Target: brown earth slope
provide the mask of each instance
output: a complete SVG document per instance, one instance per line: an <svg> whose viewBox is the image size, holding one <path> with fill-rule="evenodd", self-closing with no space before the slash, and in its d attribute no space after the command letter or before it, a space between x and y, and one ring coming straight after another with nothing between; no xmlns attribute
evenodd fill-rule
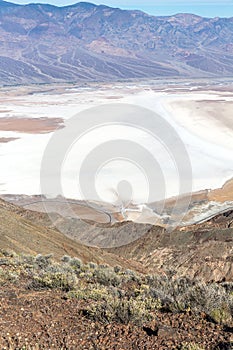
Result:
<svg viewBox="0 0 233 350"><path fill-rule="evenodd" d="M38 253L47 254L53 253L56 259L66 254L79 257L85 262L92 261L99 263L107 263L112 266L119 264L122 266L148 272L173 270L177 276L184 276L197 277L209 281L231 281L233 277L233 211L219 215L203 224L195 225L169 232L162 228L154 226L131 223L119 223L110 227L89 224L81 221L74 224L70 223L66 230L70 237L66 236L51 227L51 222L46 214L29 211L4 201L0 200L0 220L1 248L10 249L19 253L38 254ZM89 243L88 236L93 244L101 239L106 243L110 240L118 240L123 244L119 247L104 249L85 246L78 241L77 237L85 241ZM126 244L127 239L132 239L131 243Z"/></svg>
<svg viewBox="0 0 233 350"><path fill-rule="evenodd" d="M103 250L96 248L87 247L67 237L58 231L35 223L35 216L38 215L38 219L41 214L35 214L35 212L33 221L23 217L22 212L27 216L27 212L19 208L0 199L0 235L1 239L0 246L1 249L13 251L17 253L32 254L53 254L54 258L58 259L65 255L75 256L81 258L83 262L92 261L98 263L108 264L112 266L120 264L122 266L129 267L142 270L140 264L133 262L131 263L126 259L112 255Z"/></svg>
<svg viewBox="0 0 233 350"><path fill-rule="evenodd" d="M33 212L5 202L0 202L3 208L7 207L7 214L12 222L13 231L9 230L10 226L8 220L5 229L11 239L7 238L4 232L2 242L8 247L18 252L22 249L27 252L53 253L60 256L67 254L80 257L85 261L106 262L111 265L122 264L126 267L134 268L149 272L173 270L176 276L184 276L197 277L209 281L221 281L226 280L231 281L233 277L233 212L229 211L201 224L178 229L169 233L165 229L155 226L131 223L119 223L110 227L106 225L91 225L82 221L61 221L61 227L71 238L51 228L52 224L46 213ZM117 240L122 243L120 247L102 249L87 247L80 243L77 239L81 239L89 244L101 243L105 246ZM25 237L25 229L20 234L21 223L27 223L27 233ZM43 228L43 238L37 233ZM17 245L12 245L14 240L18 241ZM58 215L56 220L63 220ZM127 239L133 242L127 244ZM5 227L1 226L2 232ZM28 222L32 225L30 229ZM38 225L35 230L35 223Z"/></svg>
<svg viewBox="0 0 233 350"><path fill-rule="evenodd" d="M143 237L127 245L113 249L108 249L109 252L114 252L114 254L141 262L150 272L158 270L163 271L172 270L176 276L182 276L197 277L207 281L232 281L233 277L233 211L219 215L203 224L195 225L167 233L165 229L158 227L153 227L145 233Z"/></svg>
<svg viewBox="0 0 233 350"><path fill-rule="evenodd" d="M87 247L44 225L46 221L45 214L27 211L0 199L0 348L9 350L67 349L135 350L148 349L200 349L232 349L232 313L228 321L229 309L225 309L224 288L230 288L228 298L229 308L232 304L232 283L193 284L185 278L175 279L180 276L198 277L207 281L233 281L233 231L232 227L233 212L222 214L206 223L168 233L160 227L145 228L145 235L133 243L118 248L106 249ZM187 300L187 295L197 303L202 298L206 298L205 292L210 293L214 309L207 310L206 299L203 307L203 312L188 307L179 303L180 295ZM84 263L91 261L101 264L108 264L114 268L99 266L93 263L75 267L63 259L63 264L59 265L58 260L65 255L80 257ZM52 265L39 257L33 258L22 254L54 254L55 261ZM166 292L172 285L171 294L176 293L177 301L167 300ZM124 228L126 235L133 228L129 225L119 224L120 229ZM166 296L158 296L162 304L153 304L157 299L158 290ZM20 256L8 255L5 250L19 252ZM153 323L148 323L147 318L150 314L153 318ZM146 272L140 275L131 270ZM143 321L137 324L133 317ZM221 289L221 298L217 300ZM133 309L128 309L129 305L133 305ZM112 315L116 316L111 320Z"/></svg>

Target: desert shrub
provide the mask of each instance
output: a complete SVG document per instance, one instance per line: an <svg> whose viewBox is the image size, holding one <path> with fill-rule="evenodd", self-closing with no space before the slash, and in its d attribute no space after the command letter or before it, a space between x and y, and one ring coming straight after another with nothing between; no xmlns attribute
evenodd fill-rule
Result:
<svg viewBox="0 0 233 350"><path fill-rule="evenodd" d="M80 259L64 256L61 262L57 263L52 260L51 255L31 257L27 255L13 256L7 256L0 252L2 267L0 265L0 284L17 282L21 278L26 281L29 289L52 289L56 288L67 292L68 296L83 300L91 303L85 313L90 317L98 319L104 318L105 322L116 321L126 323L131 322L140 323L139 318L144 321L150 318L152 313L158 310L173 312L182 312L189 311L197 313L203 312L214 322L232 327L233 321L233 283L225 282L221 284L212 283L208 284L186 278L177 278L171 273L160 275L142 275L130 270L124 271L119 265L112 268L107 265L97 265L92 262L84 265Z"/></svg>
<svg viewBox="0 0 233 350"><path fill-rule="evenodd" d="M157 275L158 276L154 276L149 279L148 283L154 290L158 290L158 292L163 294L171 298L175 298L180 295L184 294L188 289L194 285L195 285L195 281L193 281L187 278L179 278L173 279L166 275L161 276Z"/></svg>
<svg viewBox="0 0 233 350"><path fill-rule="evenodd" d="M233 303L233 295L227 291L227 288L219 284L213 283L209 284L201 283L196 280L191 280L187 278L171 278L166 275L160 276L146 276L145 280L150 287L149 294L150 292L151 297L160 299L164 309L173 312L182 312L188 310L199 313L200 312L204 312L213 320L218 323L229 324L232 317Z"/></svg>
<svg viewBox="0 0 233 350"><path fill-rule="evenodd" d="M114 297L120 298L124 298L126 296L127 292L124 290L120 288L112 286L108 286L108 293L112 295Z"/></svg>
<svg viewBox="0 0 233 350"><path fill-rule="evenodd" d="M0 258L0 266L5 265L10 265L10 260L7 258Z"/></svg>
<svg viewBox="0 0 233 350"><path fill-rule="evenodd" d="M193 343L184 343L184 345L183 343L179 349L182 350L204 350L204 348L197 344Z"/></svg>
<svg viewBox="0 0 233 350"><path fill-rule="evenodd" d="M7 270L9 269L4 269L0 267L0 285L4 285L5 283L10 282L14 283L14 282L18 281L20 273L15 271Z"/></svg>
<svg viewBox="0 0 233 350"><path fill-rule="evenodd" d="M217 308L214 308L209 311L208 314L211 319L212 320L216 323L222 324L225 325L231 325L232 323L232 314L228 306L229 305L222 305Z"/></svg>
<svg viewBox="0 0 233 350"><path fill-rule="evenodd" d="M93 277L96 282L107 286L111 285L114 286L119 286L121 282L121 278L113 270L109 268L104 268L106 269L100 268L102 269L96 269L93 274Z"/></svg>
<svg viewBox="0 0 233 350"><path fill-rule="evenodd" d="M136 273L133 271L129 269L126 269L124 272L125 275L134 276L136 276Z"/></svg>
<svg viewBox="0 0 233 350"><path fill-rule="evenodd" d="M14 252L10 250L0 249L0 256L10 257L12 258L17 256L18 255Z"/></svg>
<svg viewBox="0 0 233 350"><path fill-rule="evenodd" d="M91 269L95 269L99 266L98 265L92 262L89 262L88 265L89 268Z"/></svg>
<svg viewBox="0 0 233 350"><path fill-rule="evenodd" d="M225 282L220 285L225 289L228 294L232 294L233 296L233 282Z"/></svg>
<svg viewBox="0 0 233 350"><path fill-rule="evenodd" d="M105 264L99 264L99 268L101 269L105 269L109 268L109 265Z"/></svg>
<svg viewBox="0 0 233 350"><path fill-rule="evenodd" d="M61 258L61 262L66 263L70 263L70 262L72 258L69 256L65 255Z"/></svg>
<svg viewBox="0 0 233 350"><path fill-rule="evenodd" d="M122 282L126 283L131 282L131 281L139 284L143 283L143 281L140 274L136 273L136 272L129 269L124 270L126 271L121 271L120 275L122 279Z"/></svg>
<svg viewBox="0 0 233 350"><path fill-rule="evenodd" d="M23 265L27 265L32 266L34 264L35 258L33 256L29 255L21 255L21 262ZM49 260L51 256L48 256L44 257L46 262L47 261ZM37 255L37 259L39 259L38 257Z"/></svg>
<svg viewBox="0 0 233 350"><path fill-rule="evenodd" d="M36 259L38 259L38 263L41 256L34 257L30 255L26 255L22 254L15 257L13 258L15 259L11 259L11 264L15 266L22 267L22 269L33 268L33 267L38 268L43 268L41 267L46 265L44 264L43 263L40 267L40 262L39 265L36 261Z"/></svg>
<svg viewBox="0 0 233 350"><path fill-rule="evenodd" d="M44 255L38 254L35 258L35 263L39 268L44 269L50 265L51 263L51 259L53 255L51 254L43 256Z"/></svg>
<svg viewBox="0 0 233 350"><path fill-rule="evenodd" d="M158 276L146 276L145 280L147 284L150 287L148 292L151 297L159 299L163 308L172 312L178 312L183 311L187 308L180 297L194 284L188 279L186 278L173 279L166 275Z"/></svg>
<svg viewBox="0 0 233 350"><path fill-rule="evenodd" d="M95 301L102 300L107 300L107 299L109 296L109 290L105 287L97 284L95 285L90 284L86 286L85 284L79 284L77 288L74 290L68 293L68 297L75 298L77 298L79 300L83 300L87 301L91 300Z"/></svg>
<svg viewBox="0 0 233 350"><path fill-rule="evenodd" d="M34 275L33 279L31 281L28 286L29 289L34 289L38 290L43 289L60 289L67 292L74 289L77 283L77 278L75 274L69 273L64 273L58 272L54 273L50 272L45 272L38 275Z"/></svg>
<svg viewBox="0 0 233 350"><path fill-rule="evenodd" d="M191 309L199 312L203 311L213 320L217 323L226 324L230 324L232 321L233 297L227 293L225 289L220 285L216 284L212 284L206 285L202 283L199 283L194 286L189 288L186 293L176 298L179 300L187 307Z"/></svg>
<svg viewBox="0 0 233 350"><path fill-rule="evenodd" d="M80 269L82 266L83 265L81 260L77 258L72 258L69 263L70 263L70 267L71 266L75 269Z"/></svg>
<svg viewBox="0 0 233 350"><path fill-rule="evenodd" d="M71 266L67 264L64 264L54 263L50 265L45 269L43 269L43 271L53 273L61 273L66 274L70 273L71 274L75 274L75 273Z"/></svg>
<svg viewBox="0 0 233 350"><path fill-rule="evenodd" d="M122 270L120 266L114 266L114 271L117 275L120 271L121 273L121 269Z"/></svg>
<svg viewBox="0 0 233 350"><path fill-rule="evenodd" d="M138 325L142 325L152 320L153 318L151 310L148 306L145 301L134 299L135 298L125 299L115 298L109 295L108 299L88 306L84 313L88 317L96 321L102 322L106 323L115 322L126 324L131 323Z"/></svg>

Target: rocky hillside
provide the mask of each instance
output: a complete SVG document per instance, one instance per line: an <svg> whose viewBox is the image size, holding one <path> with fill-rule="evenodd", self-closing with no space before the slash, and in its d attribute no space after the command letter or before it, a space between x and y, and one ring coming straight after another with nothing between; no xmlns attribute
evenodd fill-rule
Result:
<svg viewBox="0 0 233 350"><path fill-rule="evenodd" d="M151 16L140 11L129 11L81 2L71 6L59 7L44 4L17 5L0 0L0 83L5 84L64 81L88 81L185 76L185 77L220 76L231 76L233 71L233 18L217 18L211 19L189 14L179 14L168 17L159 17Z"/></svg>
<svg viewBox="0 0 233 350"><path fill-rule="evenodd" d="M214 350L232 349L233 313L232 283L208 284L186 278L175 279L170 275L142 275L130 270L125 270L118 266L112 268L102 265L97 265L93 263L85 264L79 259L66 256L59 262L55 262L47 256L12 255L5 253L0 250L0 349L29 350L48 349L55 350L59 349L80 350L119 350L126 349L131 350L152 349L165 350L169 349L180 350Z"/></svg>
<svg viewBox="0 0 233 350"><path fill-rule="evenodd" d="M60 259L62 256L67 254L71 256L80 258L84 262L92 261L99 264L107 264L114 266L119 264L127 268L132 268L143 272L141 265L132 261L132 263L126 259L108 253L98 248L87 247L82 244L67 237L55 229L52 229L40 223L40 213L33 213L33 215L30 219L26 211L19 209L19 208L0 199L0 236L1 240L0 245L0 250L15 252L21 254L30 254L34 255L41 254L52 254L55 259Z"/></svg>
<svg viewBox="0 0 233 350"><path fill-rule="evenodd" d="M188 276L193 279L197 277L207 282L233 281L233 252L232 248L233 240L233 212L229 211L201 224L191 226L174 231L170 233L159 227L153 227L149 230L138 240L127 245L113 249L108 250L123 257L126 256L129 258L142 263L145 268L149 271L170 271L173 275L181 277Z"/></svg>
<svg viewBox="0 0 233 350"><path fill-rule="evenodd" d="M181 229L171 233L167 232L162 228L131 224L118 224L114 227L116 236L118 230L121 235L135 234L135 229L144 230L144 235L133 242L117 248L105 249L87 247L52 228L45 213L31 212L0 199L0 320L0 348L5 349L117 349L175 349L179 350L232 349L233 339L233 287L232 283L233 271L232 243L233 239L233 212L229 211L216 217L205 223ZM99 234L99 226L92 228ZM107 236L106 223L104 231Z"/></svg>
<svg viewBox="0 0 233 350"><path fill-rule="evenodd" d="M92 261L113 266L117 265L147 273L172 273L175 277L188 276L192 278L198 278L208 282L233 281L233 253L232 249L233 239L233 211L229 211L219 215L204 223L177 229L169 233L163 228L150 225L138 224L131 222L118 223L113 225L89 223L81 220L67 220L55 214L54 220L60 221L60 229L65 235L59 232L53 225L47 214L28 210L0 200L0 216L1 224L0 228L1 240L0 248L10 249L19 253L40 254L53 253L56 258L66 254L79 257L85 262ZM103 248L87 247L85 244L99 246Z"/></svg>

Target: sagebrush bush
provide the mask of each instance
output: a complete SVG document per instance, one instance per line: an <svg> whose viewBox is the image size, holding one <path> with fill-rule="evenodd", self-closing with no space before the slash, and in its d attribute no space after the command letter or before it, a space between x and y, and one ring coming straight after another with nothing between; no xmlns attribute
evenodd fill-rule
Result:
<svg viewBox="0 0 233 350"><path fill-rule="evenodd" d="M19 280L19 272L15 271L11 271L11 270L4 269L0 267L0 286L1 286L8 282L14 283Z"/></svg>
<svg viewBox="0 0 233 350"><path fill-rule="evenodd" d="M233 319L233 295L227 291L226 285L223 286L220 284L213 283L209 284L202 283L196 280L191 280L187 278L168 278L170 277L165 275L163 276L146 276L146 280L150 287L150 295L154 298L160 299L164 309L174 312L182 312L188 310L199 313L200 312L204 312L217 323L230 324Z"/></svg>
<svg viewBox="0 0 233 350"><path fill-rule="evenodd" d="M40 254L38 254L35 258L35 263L39 266L37 267L44 268L45 268L51 264L51 262L52 254L46 255L44 256Z"/></svg>
<svg viewBox="0 0 233 350"><path fill-rule="evenodd" d="M80 300L92 301L105 300L109 297L109 292L108 288L98 284L88 284L87 286L84 284L79 284L78 288L68 294L68 296L72 298L74 297Z"/></svg>
<svg viewBox="0 0 233 350"><path fill-rule="evenodd" d="M204 348L197 344L193 343L185 343L181 345L180 350L204 350Z"/></svg>
<svg viewBox="0 0 233 350"><path fill-rule="evenodd" d="M121 278L115 273L113 269L107 268L102 268L100 269L96 269L94 272L93 277L96 282L101 284L106 285L119 286L121 282Z"/></svg>
<svg viewBox="0 0 233 350"><path fill-rule="evenodd" d="M122 299L109 296L107 299L100 303L96 303L89 306L85 309L85 314L92 319L96 321L108 323L112 322L116 322L125 324L132 323L138 325L142 325L152 320L153 318L151 310L145 301L134 299Z"/></svg>
<svg viewBox="0 0 233 350"><path fill-rule="evenodd" d="M33 289L60 289L67 292L74 289L76 285L78 280L74 274L57 272L53 273L49 272L45 272L38 275L35 275L28 287L28 288Z"/></svg>
<svg viewBox="0 0 233 350"><path fill-rule="evenodd" d="M88 265L90 269L95 269L99 266L98 265L92 262L89 262Z"/></svg>
<svg viewBox="0 0 233 350"><path fill-rule="evenodd" d="M114 272L117 273L121 272L121 270L122 270L120 266L114 266Z"/></svg>
<svg viewBox="0 0 233 350"><path fill-rule="evenodd" d="M5 266L10 264L10 260L9 259L4 257L5 258L0 258L0 266L6 265Z"/></svg>
<svg viewBox="0 0 233 350"><path fill-rule="evenodd" d="M66 263L70 263L70 262L72 258L69 256L66 255L61 258L61 262Z"/></svg>
<svg viewBox="0 0 233 350"><path fill-rule="evenodd" d="M77 258L73 258L69 261L70 265L71 266L75 269L79 269L81 268L83 264L81 260Z"/></svg>
<svg viewBox="0 0 233 350"><path fill-rule="evenodd" d="M187 278L177 278L171 273L160 275L143 275L130 270L125 271L119 266L111 267L107 265L98 265L94 263L83 264L80 259L64 256L59 263L53 261L51 255L33 257L28 255L8 255L1 253L2 266L0 266L0 284L11 283L17 283L22 279L30 289L59 289L67 293L67 297L74 297L85 302L88 307L84 310L87 316L107 322L115 321L124 323L133 322L137 324L147 322L157 310L173 312L181 312L204 313L214 322L233 327L233 284L225 282L221 284L212 283L206 284L197 280L191 280Z"/></svg>

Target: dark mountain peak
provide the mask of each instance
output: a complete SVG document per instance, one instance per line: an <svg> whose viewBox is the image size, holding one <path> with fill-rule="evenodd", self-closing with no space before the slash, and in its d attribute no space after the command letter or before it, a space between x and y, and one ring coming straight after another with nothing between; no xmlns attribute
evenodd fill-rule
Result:
<svg viewBox="0 0 233 350"><path fill-rule="evenodd" d="M97 7L99 5L93 4L95 3L85 2L79 2L75 4L77 5L75 6L80 6L84 7L89 8Z"/></svg>
<svg viewBox="0 0 233 350"><path fill-rule="evenodd" d="M76 3L72 5L63 6L62 8L64 9L71 8L79 8L77 7L88 10L91 9L98 7L99 6L92 3L86 2L79 2L77 3Z"/></svg>
<svg viewBox="0 0 233 350"><path fill-rule="evenodd" d="M186 26L188 25L189 26L197 23L203 20L203 17L194 14L186 13L179 13L175 15L170 17L170 21L173 20L174 20Z"/></svg>
<svg viewBox="0 0 233 350"><path fill-rule="evenodd" d="M0 7L10 7L8 6L13 7L17 7L22 5L20 5L16 4L2 0L0 0Z"/></svg>
<svg viewBox="0 0 233 350"><path fill-rule="evenodd" d="M201 19L204 18L198 15L189 13L188 13L178 13L174 15L174 17L182 19Z"/></svg>

